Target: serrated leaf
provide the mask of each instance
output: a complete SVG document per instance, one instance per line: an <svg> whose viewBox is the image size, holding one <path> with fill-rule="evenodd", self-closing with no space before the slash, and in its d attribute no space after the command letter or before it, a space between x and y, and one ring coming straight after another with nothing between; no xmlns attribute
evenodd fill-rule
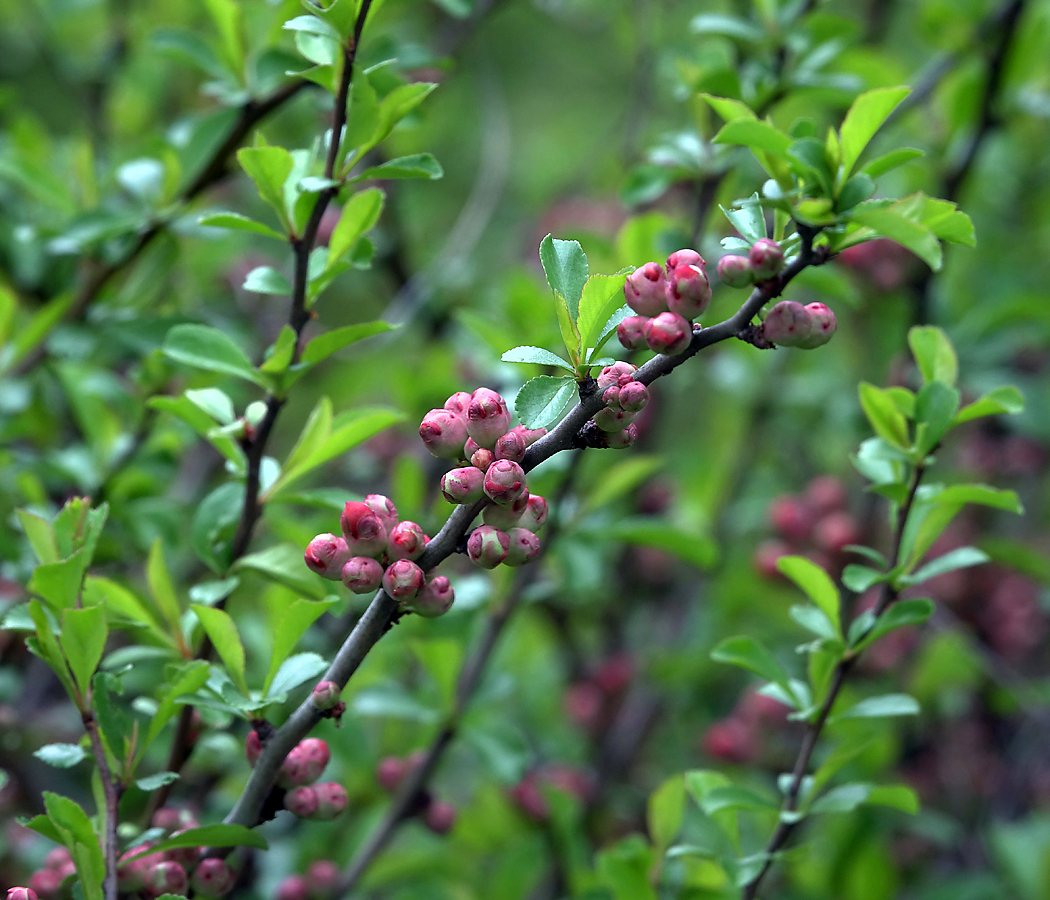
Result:
<svg viewBox="0 0 1050 900"><path fill-rule="evenodd" d="M924 384L939 381L950 387L955 386L958 375L958 361L953 347L943 330L934 326L915 326L908 331L908 342L923 378Z"/></svg>
<svg viewBox="0 0 1050 900"><path fill-rule="evenodd" d="M234 212L224 211L203 215L198 220L198 224L202 226L252 233L282 241L286 241L288 237L266 225L243 215Z"/></svg>
<svg viewBox="0 0 1050 900"><path fill-rule="evenodd" d="M273 628L274 640L269 669L263 687L263 694L268 695L277 672L308 628L337 601L311 601L299 598L286 605L274 622Z"/></svg>
<svg viewBox="0 0 1050 900"><path fill-rule="evenodd" d="M540 244L539 254L549 287L564 299L571 321L575 324L578 318L581 294L589 275L587 258L578 242L555 239L549 233Z"/></svg>
<svg viewBox="0 0 1050 900"><path fill-rule="evenodd" d="M153 791L179 780L179 774L171 771L163 771L150 776L143 777L135 780L135 785L140 789L146 791Z"/></svg>
<svg viewBox="0 0 1050 900"><path fill-rule="evenodd" d="M280 697L310 680L314 680L329 667L326 660L318 654L310 652L305 652L291 655L284 660L278 669L271 683L267 697Z"/></svg>
<svg viewBox="0 0 1050 900"><path fill-rule="evenodd" d="M588 278L583 287L580 300L577 325L581 338L581 350L586 351L597 344L604 326L612 314L623 305L623 290L627 275L623 273L618 275L595 275Z"/></svg>
<svg viewBox="0 0 1050 900"><path fill-rule="evenodd" d="M232 618L222 610L195 604L190 607L196 614L232 679L243 695L248 696L249 691L245 678L245 652L235 624Z"/></svg>
<svg viewBox="0 0 1050 900"><path fill-rule="evenodd" d="M90 693L92 677L102 657L108 635L108 630L104 608L100 606L64 609L62 615L62 633L59 641L81 695L86 698Z"/></svg>
<svg viewBox="0 0 1050 900"><path fill-rule="evenodd" d="M871 140L891 113L910 92L909 87L892 87L873 90L862 94L855 99L844 119L840 129L842 152L842 166L847 175L851 174L857 161Z"/></svg>
<svg viewBox="0 0 1050 900"><path fill-rule="evenodd" d="M866 382L859 384L859 397L861 406L873 429L882 439L901 450L907 450L910 446L907 421L898 409L891 396L875 386Z"/></svg>
<svg viewBox="0 0 1050 900"><path fill-rule="evenodd" d="M990 391L974 402L962 408L956 415L952 423L953 427L978 418L1000 414L1017 414L1024 410L1024 398L1020 391L1014 386L1003 386Z"/></svg>
<svg viewBox="0 0 1050 900"><path fill-rule="evenodd" d="M527 428L549 428L559 421L577 396L577 387L574 378L542 375L533 378L526 382L519 391L515 403L515 409L518 417Z"/></svg>
<svg viewBox="0 0 1050 900"><path fill-rule="evenodd" d="M506 362L527 363L559 367L571 372L575 371L573 366L565 360L553 353L542 348L522 345L507 351L502 355L501 360Z"/></svg>
<svg viewBox="0 0 1050 900"><path fill-rule="evenodd" d="M262 573L270 579L316 599L321 599L329 593L328 583L305 566L302 547L288 543L279 544L262 551L242 557L233 566L233 570L248 569Z"/></svg>
<svg viewBox="0 0 1050 900"><path fill-rule="evenodd" d="M928 227L909 218L897 210L886 207L873 207L865 204L855 208L849 217L855 222L867 226L877 234L897 242L923 260L935 271L939 271L943 263L943 253L936 236Z"/></svg>

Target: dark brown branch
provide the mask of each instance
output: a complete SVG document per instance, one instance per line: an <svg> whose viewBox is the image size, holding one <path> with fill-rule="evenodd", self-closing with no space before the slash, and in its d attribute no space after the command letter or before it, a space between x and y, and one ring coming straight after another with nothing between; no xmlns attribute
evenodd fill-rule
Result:
<svg viewBox="0 0 1050 900"><path fill-rule="evenodd" d="M105 862L104 893L105 900L118 900L117 868L118 850L117 832L119 821L119 804L122 786L113 779L94 714L89 710L82 713L82 721L91 743L93 753L103 787L106 807L105 814L105 829L103 848Z"/></svg>

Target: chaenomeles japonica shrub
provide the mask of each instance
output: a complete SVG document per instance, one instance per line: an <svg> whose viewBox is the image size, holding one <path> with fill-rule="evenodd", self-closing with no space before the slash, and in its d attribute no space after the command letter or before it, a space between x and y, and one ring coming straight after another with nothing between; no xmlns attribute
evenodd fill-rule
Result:
<svg viewBox="0 0 1050 900"><path fill-rule="evenodd" d="M299 379L338 350L390 329L379 321L305 335L319 297L338 275L369 263L385 193L363 181L439 175L435 160L422 154L373 165L369 155L432 89L356 63L371 4L340 1L285 22L311 67L301 74L336 98L328 129L311 147L291 151L259 141L237 154L271 223L233 212L211 213L199 222L288 244L293 278L265 266L247 274L251 289L290 297L287 324L258 366L230 336L211 326L183 323L170 328L162 348L167 359L196 373L193 387L173 397L158 390L150 408L181 420L223 456L230 479L202 502L189 526L210 580L195 582L187 605L157 541L142 567L149 594L93 568L109 507L75 498L52 520L25 509L18 519L38 562L26 586L32 598L4 619L61 682L86 732L80 743L43 746L40 757L62 767L91 760L94 810L56 792L43 793L44 812L24 823L56 845L24 886L9 889L8 900L72 896L100 900L126 895L220 897L251 878L245 848L267 849L258 825L301 818L338 831L355 812L348 785L327 775L331 748L313 729L351 719L341 695L371 650L406 618L439 619L455 604L455 582L438 567L458 553L483 570L537 566L562 510L528 488L533 470L557 454L632 447L654 383L708 347L735 337L763 352L817 351L834 338L838 322L829 306L782 298L795 276L852 247L889 237L938 268L942 241L973 243L970 221L949 202L921 195L874 201L875 179L910 157L895 152L861 164L867 144L908 91L893 88L862 94L824 141L801 129L784 133L736 99L706 98L725 123L716 140L750 149L769 177L760 190L725 211L735 230L714 270L723 286L748 291L734 315L714 323L706 318L714 281L698 249L683 248L612 275L593 274L580 243L547 237L538 248L565 353L524 345L504 354L504 361L545 365L565 372L527 380L511 403L494 389L469 384L420 418L419 439L449 469L439 476L441 494L454 508L430 538L421 524L398 517L398 496L311 496L331 513L330 533L249 553L263 511L293 501L297 482L384 428L398 417L387 409L337 415L324 396L282 462L271 456L268 440ZM917 328L908 336L921 380L912 389L861 386L860 403L877 436L861 446L854 463L889 507L892 539L882 548L855 545L829 524L819 531L821 543L859 558L837 573L849 593L879 592L851 621L828 571L802 556L777 552L764 565L795 582L812 601L790 613L807 632L805 678L751 636L727 638L713 655L763 679L751 709L785 709L806 728L794 769L779 780L780 800L765 785L735 784L718 771L693 771L667 781L649 800L648 838L634 837L575 865L573 892L608 891L640 872L644 891L687 896L696 877L723 896L755 897L795 829L808 817L877 803L912 811L915 797L900 786L831 782L864 748L845 742L830 751L818 738L838 721L916 714L916 703L904 694L852 698L848 680L863 651L897 628L926 621L933 606L912 591L928 578L985 560L973 547L927 560L932 545L964 503L1019 510L1016 496L979 485L937 485L927 475L950 429L976 417L1018 411L1018 394L1005 388L962 406L954 350L938 328ZM446 718L429 750L382 759L374 783L394 795L387 814L365 833L346 869L321 860L275 889L282 900L351 892L399 826L415 819L439 837L455 827L457 808L428 787L514 603L493 608L482 638L458 674L435 662L450 695ZM212 785L224 814L207 823L165 801L204 731L235 733L246 761L224 759ZM235 619L224 607L247 571L263 573L300 594L268 610L272 654L258 667L247 653L253 621ZM537 822L551 819L549 784L585 794L580 778L553 768L524 777L513 791L518 806ZM351 594L375 594L352 624L343 620L334 656L295 651L309 629L331 610L345 611ZM241 413L216 376L237 378L257 392ZM134 677L136 663L160 660L160 685L145 691ZM606 693L614 696L624 680L622 665L602 672ZM322 247L318 237L332 203L342 210ZM601 355L614 336L632 360ZM134 795L143 815L124 817L121 800ZM769 836L739 826L741 815L756 817ZM733 756L716 734L712 756Z"/></svg>

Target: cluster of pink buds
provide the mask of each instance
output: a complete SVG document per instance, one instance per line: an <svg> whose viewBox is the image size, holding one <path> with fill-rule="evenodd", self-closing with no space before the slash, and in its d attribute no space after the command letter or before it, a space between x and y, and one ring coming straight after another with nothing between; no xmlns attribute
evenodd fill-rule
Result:
<svg viewBox="0 0 1050 900"><path fill-rule="evenodd" d="M279 883L274 900L323 900L334 896L339 885L340 873L338 865L332 860L323 859L312 862L307 869L305 876L296 874L288 876Z"/></svg>
<svg viewBox="0 0 1050 900"><path fill-rule="evenodd" d="M589 773L572 765L560 763L551 763L530 771L508 791L509 798L526 817L537 823L545 822L550 819L551 811L545 792L552 790L574 797L580 801L585 802L593 796L595 787L593 779Z"/></svg>
<svg viewBox="0 0 1050 900"><path fill-rule="evenodd" d="M344 787L336 782L318 782L330 759L329 747L325 741L317 738L306 738L294 747L284 759L277 776L277 785L285 790L284 807L298 817L316 820L332 820L344 811L348 804L348 795ZM254 767L263 749L258 732L254 729L248 733L245 743L245 754L249 764Z"/></svg>
<svg viewBox="0 0 1050 900"><path fill-rule="evenodd" d="M617 327L618 338L627 349L637 350L647 347L657 354L676 355L685 351L692 338L692 321L706 310L711 298L711 288L706 272L706 263L697 251L684 249L671 254L666 261L666 270L659 262L649 262L629 275L624 286L626 304L639 315L626 318Z"/></svg>
<svg viewBox="0 0 1050 900"><path fill-rule="evenodd" d="M758 282L766 281L779 274L784 265L784 252L779 243L770 239L764 238L757 241L751 246L748 256L728 255L721 258L716 269L720 280L729 287L742 288Z"/></svg>
<svg viewBox="0 0 1050 900"><path fill-rule="evenodd" d="M761 337L773 344L804 349L814 349L828 343L837 329L837 322L833 311L823 303L815 302L804 306L796 301L780 301L769 310L759 332Z"/></svg>
<svg viewBox="0 0 1050 900"><path fill-rule="evenodd" d="M39 897L48 900L59 895L63 882L75 872L75 866L68 848L60 847L49 852L44 861L43 867L32 874L29 879L28 888L12 888L13 891L27 891L35 897ZM22 900L28 900L24 895L19 895ZM8 899L12 896L9 890Z"/></svg>
<svg viewBox="0 0 1050 900"><path fill-rule="evenodd" d="M436 798L428 790L422 790L413 807L413 814L419 817L424 826L434 833L441 835L450 831L456 822L457 811L453 804ZM383 789L389 793L394 793L399 789L406 778L422 764L424 756L423 751L416 751L404 758L392 756L382 758L376 768L376 780Z"/></svg>
<svg viewBox="0 0 1050 900"><path fill-rule="evenodd" d="M634 377L638 367L622 361L603 368L597 379L598 389L606 406L594 415L592 420L597 429L605 435L601 446L616 449L628 448L637 440L638 430L634 420L649 402L649 389Z"/></svg>
<svg viewBox="0 0 1050 900"><path fill-rule="evenodd" d="M505 401L499 393L487 388L479 388L472 394L458 392L449 398L442 409L431 410L423 419L419 429L420 438L434 456L460 463L459 467L449 470L441 479L442 495L453 504L472 504L486 498L490 503L483 511L484 524L473 531L467 541L467 554L478 567L492 569L502 563L511 566L521 566L535 559L540 551L540 542L535 533L546 521L548 510L546 501L538 495L530 495L521 463L528 447L546 433L545 429L528 429L521 425L511 427L511 414Z"/></svg>

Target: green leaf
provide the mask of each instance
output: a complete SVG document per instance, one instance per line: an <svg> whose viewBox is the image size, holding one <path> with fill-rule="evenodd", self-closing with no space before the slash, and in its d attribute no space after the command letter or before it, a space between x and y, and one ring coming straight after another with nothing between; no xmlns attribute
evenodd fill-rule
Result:
<svg viewBox="0 0 1050 900"><path fill-rule="evenodd" d="M938 380L951 388L955 385L958 377L958 360L950 341L942 330L934 326L915 326L908 331L908 342L922 375L924 384L929 384Z"/></svg>
<svg viewBox="0 0 1050 900"><path fill-rule="evenodd" d="M80 550L60 562L39 565L34 569L29 584L30 590L38 594L56 610L74 606L80 593L87 563L85 552Z"/></svg>
<svg viewBox="0 0 1050 900"><path fill-rule="evenodd" d="M747 243L751 244L766 237L766 225L761 206L757 201L758 197L757 193L751 197L756 202L747 204L739 208L727 208L720 206L722 212Z"/></svg>
<svg viewBox="0 0 1050 900"><path fill-rule="evenodd" d="M947 553L928 563L908 578L908 584L918 584L924 581L957 569L981 565L990 561L990 557L982 551L974 547L961 547Z"/></svg>
<svg viewBox="0 0 1050 900"><path fill-rule="evenodd" d="M861 783L854 783L835 788L820 797L809 809L808 813L849 813L860 805L880 805L890 807L911 814L916 814L919 809L919 801L913 790L903 785L885 786L877 786Z"/></svg>
<svg viewBox="0 0 1050 900"><path fill-rule="evenodd" d="M596 345L603 327L613 313L623 305L623 291L627 273L616 275L595 275L588 278L583 287L580 300L577 326L581 336L581 349L585 351Z"/></svg>
<svg viewBox="0 0 1050 900"><path fill-rule="evenodd" d="M554 293L565 299L571 320L574 324L578 320L581 295L589 274L587 258L578 242L554 239L549 233L540 244L539 253L548 284Z"/></svg>
<svg viewBox="0 0 1050 900"><path fill-rule="evenodd" d="M934 233L924 225L909 218L902 213L892 208L861 205L850 214L852 221L867 226L877 234L897 242L918 256L934 270L939 271L943 262L943 254L939 243Z"/></svg>
<svg viewBox="0 0 1050 900"><path fill-rule="evenodd" d="M355 176L351 181L395 179L419 179L436 180L443 177L443 168L434 156L429 153L420 153L407 156L395 158L376 166L365 169Z"/></svg>
<svg viewBox="0 0 1050 900"><path fill-rule="evenodd" d="M336 600L316 602L298 598L284 608L274 622L273 628L274 640L269 669L262 689L264 695L269 695L271 686L279 669L311 624L337 602Z"/></svg>
<svg viewBox="0 0 1050 900"><path fill-rule="evenodd" d="M40 563L47 564L60 562L55 535L51 523L41 517L26 510L20 509L17 512L20 523Z"/></svg>
<svg viewBox="0 0 1050 900"><path fill-rule="evenodd" d="M884 580L886 576L881 572L866 566L855 564L848 564L843 571L841 579L844 586L857 593L862 593L874 585Z"/></svg>
<svg viewBox="0 0 1050 900"><path fill-rule="evenodd" d="M198 368L227 374L265 385L265 381L254 368L240 347L229 337L218 329L196 324L184 324L173 327L168 333L162 349L165 354L176 361Z"/></svg>
<svg viewBox="0 0 1050 900"><path fill-rule="evenodd" d="M282 241L286 241L288 237L266 225L240 214L234 212L224 211L201 216L198 220L198 224L202 226L226 229L252 233Z"/></svg>
<svg viewBox="0 0 1050 900"><path fill-rule="evenodd" d="M952 423L953 427L978 418L1000 414L1017 414L1024 410L1024 398L1020 391L1014 386L1003 386L990 391L974 402L962 408L956 415Z"/></svg>
<svg viewBox="0 0 1050 900"><path fill-rule="evenodd" d="M354 247L359 239L376 225L382 212L385 201L385 193L377 187L372 187L351 196L343 206L340 217L329 240L326 268L330 269Z"/></svg>
<svg viewBox="0 0 1050 900"><path fill-rule="evenodd" d="M560 357L544 349L532 346L519 346L505 352L500 359L507 362L528 363L564 368L571 372L576 371L572 365Z"/></svg>
<svg viewBox="0 0 1050 900"><path fill-rule="evenodd" d="M253 269L248 273L242 285L243 290L254 293L272 295L291 295L292 287L286 276L271 266L261 266Z"/></svg>
<svg viewBox="0 0 1050 900"><path fill-rule="evenodd" d="M873 786L870 791L866 802L870 805L880 805L896 809L915 816L919 811L920 805L918 797L912 789L903 785L887 785L885 786Z"/></svg>
<svg viewBox="0 0 1050 900"><path fill-rule="evenodd" d="M881 389L866 382L859 384L859 395L861 406L873 429L882 439L901 450L907 450L910 446L907 421L898 409L891 396Z"/></svg>
<svg viewBox="0 0 1050 900"><path fill-rule="evenodd" d="M870 178L875 179L888 172L915 159L924 155L924 151L912 148L898 148L874 159L861 168L861 172L867 174Z"/></svg>
<svg viewBox="0 0 1050 900"><path fill-rule="evenodd" d="M871 740L865 740L859 743L853 743L840 745L827 757L814 774L808 793L810 797L817 795L843 767L855 759L871 746Z"/></svg>
<svg viewBox="0 0 1050 900"><path fill-rule="evenodd" d="M294 544L279 544L264 550L241 558L234 563L233 570L248 569L262 573L270 579L316 599L321 599L329 593L329 583L308 569L304 563L302 547Z"/></svg>
<svg viewBox="0 0 1050 900"><path fill-rule="evenodd" d="M845 711L833 717L834 721L857 718L878 718L917 715L920 711L919 703L912 696L905 694L888 694L865 699L859 702Z"/></svg>
<svg viewBox="0 0 1050 900"><path fill-rule="evenodd" d="M443 707L452 710L454 701L457 681L462 665L464 647L460 641L452 639L432 639L424 641L414 640L410 645L413 653L438 687Z"/></svg>
<svg viewBox="0 0 1050 900"><path fill-rule="evenodd" d="M700 805L704 812L709 816L724 810L741 809L751 811L777 811L777 805L770 799L751 790L732 785L721 787L715 787L708 791L703 798Z"/></svg>
<svg viewBox="0 0 1050 900"><path fill-rule="evenodd" d="M962 484L948 487L935 496L935 501L939 504L961 505L968 503L983 505L1011 512L1019 515L1023 514L1024 510L1017 495L1014 491L996 489L985 485L975 484Z"/></svg>
<svg viewBox="0 0 1050 900"><path fill-rule="evenodd" d="M166 566L161 538L156 538L151 546L147 562L147 581L153 598L172 631L176 634L181 634L181 619L182 609Z"/></svg>
<svg viewBox="0 0 1050 900"><path fill-rule="evenodd" d="M184 397L219 424L226 425L232 424L235 418L235 410L233 402L226 393L216 388L207 388L199 390L187 390Z"/></svg>
<svg viewBox="0 0 1050 900"><path fill-rule="evenodd" d="M835 207L838 212L845 212L870 198L875 190L875 183L869 175L863 172L855 175L847 181L839 194Z"/></svg>
<svg viewBox="0 0 1050 900"><path fill-rule="evenodd" d="M238 688L246 697L250 694L245 678L245 653L234 621L227 613L219 609L195 604L190 606L197 616L234 682Z"/></svg>
<svg viewBox="0 0 1050 900"><path fill-rule="evenodd" d="M92 678L104 651L108 633L104 608L99 606L76 609L70 608L62 612L62 634L60 638L60 644L81 694L85 698L89 696Z"/></svg>
<svg viewBox="0 0 1050 900"><path fill-rule="evenodd" d="M876 619L873 626L856 642L855 649L859 651L888 633L901 627L922 625L929 620L935 609L933 601L925 598L915 598L899 601L891 606Z"/></svg>
<svg viewBox="0 0 1050 900"><path fill-rule="evenodd" d="M916 397L915 420L917 424L916 443L918 452L923 455L927 454L937 447L944 435L950 427L958 409L960 397L958 390L939 381L934 381L925 385Z"/></svg>
<svg viewBox="0 0 1050 900"><path fill-rule="evenodd" d="M243 44L241 35L242 21L241 5L235 0L205 0L204 4L207 8L218 29L220 37L220 46L230 71L238 80L242 79L245 62Z"/></svg>
<svg viewBox="0 0 1050 900"><path fill-rule="evenodd" d="M201 501L193 517L190 528L190 542L199 558L217 574L225 575L230 563L230 544L244 507L245 491L243 483L228 482L219 486Z"/></svg>
<svg viewBox="0 0 1050 900"><path fill-rule="evenodd" d="M227 847L246 846L264 850L268 850L268 843L258 832L240 825L224 824L215 824L185 830L163 840L134 856L128 857L128 861L153 852L163 852L169 850L196 847Z"/></svg>
<svg viewBox="0 0 1050 900"><path fill-rule="evenodd" d="M167 771L163 771L150 776L143 777L135 780L135 784L139 789L150 792L177 781L180 777L178 773Z"/></svg>
<svg viewBox="0 0 1050 900"><path fill-rule="evenodd" d="M815 634L819 637L833 642L841 639L834 625L825 613L820 609L814 606L793 605L789 610L789 614L796 623Z"/></svg>
<svg viewBox="0 0 1050 900"><path fill-rule="evenodd" d="M866 92L856 98L848 111L840 129L842 152L842 166L847 175L851 174L857 161L871 140L891 113L910 92L909 87L893 87L878 89Z"/></svg>
<svg viewBox="0 0 1050 900"><path fill-rule="evenodd" d="M267 697L281 697L308 681L314 680L329 667L326 659L311 651L292 655L285 659L275 674L268 693Z"/></svg>
<svg viewBox="0 0 1050 900"><path fill-rule="evenodd" d="M832 624L836 633L841 639L840 595L829 575L817 564L802 556L784 556L777 561L777 569L797 585L827 617Z"/></svg>
<svg viewBox="0 0 1050 900"><path fill-rule="evenodd" d="M309 364L315 364L325 359L337 351L372 336L392 331L396 327L382 321L371 322L337 328L314 337L306 346L302 354L302 361Z"/></svg>
<svg viewBox="0 0 1050 900"><path fill-rule="evenodd" d="M701 14L694 17L690 23L690 30L700 34L715 34L733 38L752 43L762 43L768 36L764 30L753 23L739 17L717 14Z"/></svg>
<svg viewBox="0 0 1050 900"><path fill-rule="evenodd" d="M35 643L28 643L29 648L49 665L59 678L71 699L76 699L77 691L58 641L53 632L52 624L42 604L34 599L29 602L29 612L36 629Z"/></svg>
<svg viewBox="0 0 1050 900"><path fill-rule="evenodd" d="M714 566L718 558L718 546L709 534L683 528L668 520L650 516L635 516L622 519L603 527L601 536L625 543L660 549L702 570L707 570Z"/></svg>
<svg viewBox="0 0 1050 900"><path fill-rule="evenodd" d="M532 378L526 382L519 391L515 403L515 409L518 417L527 428L549 428L559 421L577 396L577 387L574 378L543 375Z"/></svg>
<svg viewBox="0 0 1050 900"><path fill-rule="evenodd" d="M272 374L280 374L286 372L292 362L297 341L296 331L288 325L284 325L281 330L273 346L268 349L266 359L259 367L260 371Z"/></svg>
<svg viewBox="0 0 1050 900"><path fill-rule="evenodd" d="M792 144L792 139L768 122L741 117L727 122L712 140L712 143L744 146L754 151L763 151L784 159L788 159L788 151Z"/></svg>
<svg viewBox="0 0 1050 900"><path fill-rule="evenodd" d="M77 744L61 743L54 743L41 747L32 754L49 766L59 768L71 768L88 757L87 752Z"/></svg>
<svg viewBox="0 0 1050 900"><path fill-rule="evenodd" d="M746 104L741 101L729 98L717 97L707 93L697 95L706 101L726 123L741 118L753 120L757 119L756 115Z"/></svg>
<svg viewBox="0 0 1050 900"><path fill-rule="evenodd" d="M709 770L693 770L685 773L684 781L686 789L697 805L702 807L703 799L714 789L727 787L732 785L727 776L720 772ZM737 816L732 810L724 809L713 814L711 818L726 835L737 852L740 853L740 837Z"/></svg>
<svg viewBox="0 0 1050 900"><path fill-rule="evenodd" d="M650 796L647 803L647 824L650 838L660 854L670 846L681 829L684 817L686 793L683 775L676 775L663 782Z"/></svg>
<svg viewBox="0 0 1050 900"><path fill-rule="evenodd" d="M727 638L717 645L711 653L711 658L715 661L744 668L771 682L786 686L789 681L788 675L765 647L756 639L746 635Z"/></svg>
<svg viewBox="0 0 1050 900"><path fill-rule="evenodd" d="M150 721L146 738L140 744L133 769L137 767L146 751L178 709L179 705L176 701L194 693L206 683L210 674L210 666L205 660L195 660L188 663L178 675L168 680L167 688Z"/></svg>
<svg viewBox="0 0 1050 900"><path fill-rule="evenodd" d="M833 194L833 185L834 177L829 167L823 141L813 137L806 137L793 141L788 150L788 155L791 160L791 168L811 185L815 183L820 189L820 196L829 197Z"/></svg>
<svg viewBox="0 0 1050 900"><path fill-rule="evenodd" d="M260 196L277 214L286 231L291 232L291 224L285 202L284 186L295 165L292 155L284 147L265 147L242 148L237 154L238 161L244 170L253 181Z"/></svg>

